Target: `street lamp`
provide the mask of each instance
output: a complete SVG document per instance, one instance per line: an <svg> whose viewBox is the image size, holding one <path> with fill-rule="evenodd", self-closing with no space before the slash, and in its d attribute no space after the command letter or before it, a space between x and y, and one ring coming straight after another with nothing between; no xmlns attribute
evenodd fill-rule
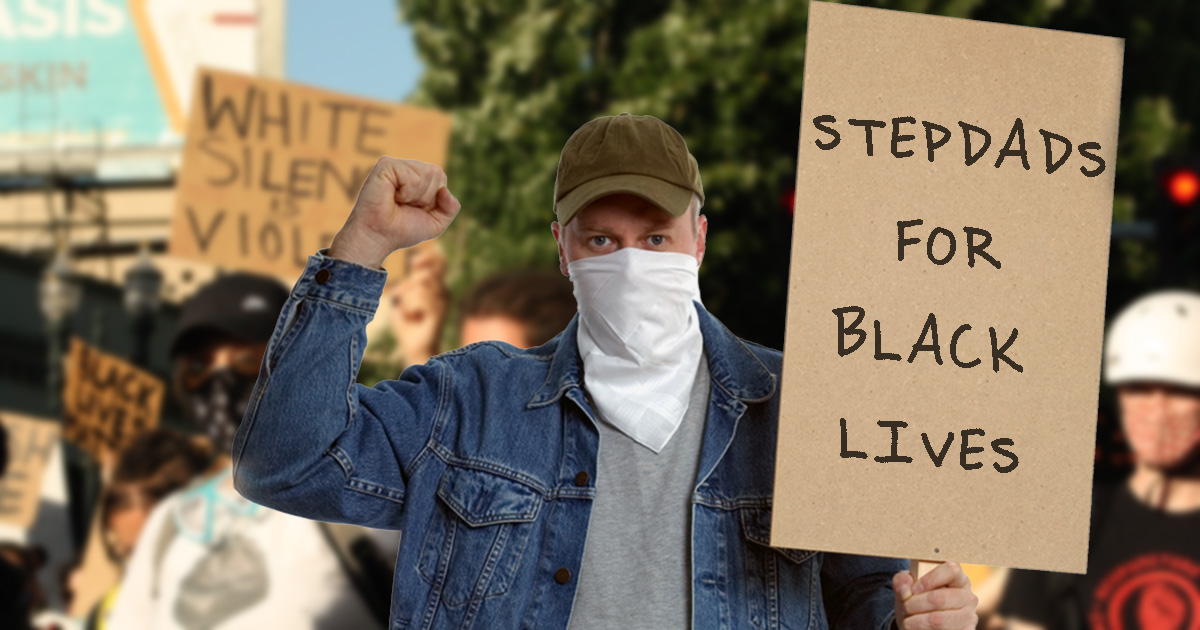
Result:
<svg viewBox="0 0 1200 630"><path fill-rule="evenodd" d="M163 282L163 274L152 262L148 248L143 242L138 259L126 272L124 290L124 305L133 322L134 339L133 362L140 367L147 367L149 355L149 341L155 325L155 317L161 302L161 290Z"/></svg>
<svg viewBox="0 0 1200 630"><path fill-rule="evenodd" d="M59 410L63 380L62 363L69 320L78 308L81 298L82 288L78 277L71 268L66 247L60 247L50 265L43 274L39 287L39 307L47 322L48 338L48 352L47 397L49 409L55 413Z"/></svg>

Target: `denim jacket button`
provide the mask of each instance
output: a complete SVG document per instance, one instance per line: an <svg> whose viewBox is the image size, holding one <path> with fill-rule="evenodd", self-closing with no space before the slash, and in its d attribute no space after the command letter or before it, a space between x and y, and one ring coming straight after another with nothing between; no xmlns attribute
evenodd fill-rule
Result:
<svg viewBox="0 0 1200 630"><path fill-rule="evenodd" d="M579 487L586 486L589 480L589 474L585 471L581 471L576 474L574 480L574 484Z"/></svg>
<svg viewBox="0 0 1200 630"><path fill-rule="evenodd" d="M556 571L555 576L554 576L557 583L561 584L565 584L570 581L571 575L570 571L566 568L561 568Z"/></svg>
<svg viewBox="0 0 1200 630"><path fill-rule="evenodd" d="M317 283L322 285L327 283L331 275L330 269L320 269L316 274L315 278Z"/></svg>

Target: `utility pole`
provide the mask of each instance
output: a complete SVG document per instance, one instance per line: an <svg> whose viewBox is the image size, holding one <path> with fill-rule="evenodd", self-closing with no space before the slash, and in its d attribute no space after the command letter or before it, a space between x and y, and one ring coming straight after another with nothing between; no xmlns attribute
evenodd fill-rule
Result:
<svg viewBox="0 0 1200 630"><path fill-rule="evenodd" d="M263 77L281 79L285 78L286 62L286 0L260 0L258 21L257 66L258 74Z"/></svg>

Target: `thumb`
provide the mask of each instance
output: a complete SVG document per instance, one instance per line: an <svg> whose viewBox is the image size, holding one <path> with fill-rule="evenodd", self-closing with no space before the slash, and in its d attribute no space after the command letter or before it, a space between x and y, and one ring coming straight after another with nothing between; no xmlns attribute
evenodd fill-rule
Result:
<svg viewBox="0 0 1200 630"><path fill-rule="evenodd" d="M914 580L909 571L902 571L895 574L893 578L893 589L899 601L904 601L911 597Z"/></svg>
<svg viewBox="0 0 1200 630"><path fill-rule="evenodd" d="M460 202L454 197L447 187L442 187L437 191L436 198L437 207L446 213L453 216L460 210L461 206Z"/></svg>

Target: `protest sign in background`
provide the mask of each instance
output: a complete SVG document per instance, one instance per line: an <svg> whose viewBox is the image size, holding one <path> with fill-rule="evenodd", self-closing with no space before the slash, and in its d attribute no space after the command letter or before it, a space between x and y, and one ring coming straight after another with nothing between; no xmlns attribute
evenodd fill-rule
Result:
<svg viewBox="0 0 1200 630"><path fill-rule="evenodd" d="M42 482L45 470L59 441L59 425L55 422L6 411L0 411L0 420L8 434L9 457L7 470L0 478L0 522L10 524L22 529L28 529L35 521L42 492Z"/></svg>
<svg viewBox="0 0 1200 630"><path fill-rule="evenodd" d="M808 27L772 533L773 545L853 553L1080 572L1085 565L1123 46L1119 39L813 2Z"/></svg>
<svg viewBox="0 0 1200 630"><path fill-rule="evenodd" d="M117 357L100 351L77 338L71 338L63 395L65 417L64 436L101 462L116 454L138 435L158 426L164 391L164 384L153 375Z"/></svg>
<svg viewBox="0 0 1200 630"><path fill-rule="evenodd" d="M377 159L383 155L424 161L444 166L449 134L449 116L432 110L368 100L285 82L205 69L197 73L169 245L171 255L206 261L220 266L295 278L303 268L309 255L329 244L349 213L361 185ZM387 268L403 264L398 257L391 258Z"/></svg>

